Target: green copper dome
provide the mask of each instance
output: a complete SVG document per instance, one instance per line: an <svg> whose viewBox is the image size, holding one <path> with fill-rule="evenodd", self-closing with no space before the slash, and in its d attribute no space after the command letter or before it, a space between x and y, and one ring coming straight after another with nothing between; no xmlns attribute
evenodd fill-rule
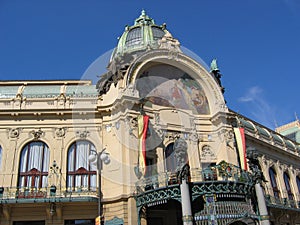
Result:
<svg viewBox="0 0 300 225"><path fill-rule="evenodd" d="M125 31L119 39L117 47L113 53L112 58L125 56L123 55L128 54L133 54L150 49L157 48L159 44L158 42L164 35L168 33L166 29L166 25L164 24L160 26L155 24L154 20L148 16L144 10L142 10L141 14L135 21L134 25L125 27Z"/></svg>

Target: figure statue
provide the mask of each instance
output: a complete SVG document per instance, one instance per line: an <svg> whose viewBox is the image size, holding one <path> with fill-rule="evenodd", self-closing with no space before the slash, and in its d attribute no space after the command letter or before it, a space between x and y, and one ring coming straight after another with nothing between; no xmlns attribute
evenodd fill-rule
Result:
<svg viewBox="0 0 300 225"><path fill-rule="evenodd" d="M188 159L187 152L187 144L185 140L181 138L178 138L174 143L174 152L177 162L177 166L176 171L177 171L181 170L183 166L187 163Z"/></svg>
<svg viewBox="0 0 300 225"><path fill-rule="evenodd" d="M184 164L182 168L177 173L177 177L178 183L182 183L183 180L188 181L189 181L190 175L190 167L188 163L187 163L185 164Z"/></svg>
<svg viewBox="0 0 300 225"><path fill-rule="evenodd" d="M210 66L210 72L214 77L221 89L222 93L226 92L225 91L225 88L222 86L221 81L222 74L221 74L219 69L217 65L217 59L213 59Z"/></svg>
<svg viewBox="0 0 300 225"><path fill-rule="evenodd" d="M247 156L249 167L253 174L253 179L255 183L267 182L267 181L264 176L262 172L261 167L259 163L258 156L258 154L255 148L253 147L248 147L247 150Z"/></svg>

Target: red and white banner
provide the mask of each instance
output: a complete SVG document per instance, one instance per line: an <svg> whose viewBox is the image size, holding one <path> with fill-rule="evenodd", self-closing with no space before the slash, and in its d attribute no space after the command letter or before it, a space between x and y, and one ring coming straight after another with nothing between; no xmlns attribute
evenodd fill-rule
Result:
<svg viewBox="0 0 300 225"><path fill-rule="evenodd" d="M245 139L244 128L234 128L234 135L235 133L236 140L238 151L240 161L240 165L242 169L247 170L248 170L247 162L246 157L246 144Z"/></svg>
<svg viewBox="0 0 300 225"><path fill-rule="evenodd" d="M146 175L146 142L147 132L148 128L149 116L145 115L139 115L138 118L138 129L139 147L139 161L138 159L140 171L144 177L145 173Z"/></svg>

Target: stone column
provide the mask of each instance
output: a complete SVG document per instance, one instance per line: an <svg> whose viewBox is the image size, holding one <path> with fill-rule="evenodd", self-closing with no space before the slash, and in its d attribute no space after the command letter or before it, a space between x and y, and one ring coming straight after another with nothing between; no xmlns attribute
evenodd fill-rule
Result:
<svg viewBox="0 0 300 225"><path fill-rule="evenodd" d="M268 213L266 203L264 194L260 183L256 183L255 186L256 195L257 199L259 212L260 216L260 224L263 225L270 225Z"/></svg>
<svg viewBox="0 0 300 225"><path fill-rule="evenodd" d="M188 180L189 176L189 165L187 164L185 164L179 174L180 183L181 197L182 216L183 224L186 225L193 225L193 218L192 213L190 196Z"/></svg>

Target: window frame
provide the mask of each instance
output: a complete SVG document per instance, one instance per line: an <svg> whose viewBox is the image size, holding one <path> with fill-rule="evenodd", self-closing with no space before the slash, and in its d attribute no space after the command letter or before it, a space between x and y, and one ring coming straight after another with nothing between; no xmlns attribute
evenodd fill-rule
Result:
<svg viewBox="0 0 300 225"><path fill-rule="evenodd" d="M272 167L270 167L269 170L270 181L273 192L274 197L276 198L280 198L281 194L280 195L280 190L278 189L277 174L274 168Z"/></svg>
<svg viewBox="0 0 300 225"><path fill-rule="evenodd" d="M77 156L78 152L78 145L83 144L87 144L88 146L89 155L93 154L96 149L95 145L91 142L86 140L78 140L74 142L73 142L68 149L67 154L67 161L66 186L68 191L72 191L79 190L78 188L87 188L87 190L96 190L97 186L96 182L97 180L97 169L93 170L92 169L93 165L91 165L88 161L87 163L88 169L83 166L82 166L78 168L77 162L78 158ZM70 157L73 157L73 165L70 165L70 159L71 161ZM92 186L93 180L95 185L96 186ZM85 176L87 176L87 181L86 183ZM72 170L69 169L70 166L72 167ZM71 184L70 186L70 182L72 182ZM72 154L72 156L69 155ZM80 184L77 183L80 182Z"/></svg>
<svg viewBox="0 0 300 225"><path fill-rule="evenodd" d="M285 185L286 190L288 195L288 199L290 200L294 200L294 196L292 190L290 181L290 177L288 173L286 172L284 172L283 175L283 177Z"/></svg>
<svg viewBox="0 0 300 225"><path fill-rule="evenodd" d="M20 188L24 187L31 188L42 188L47 187L48 183L49 168L50 150L48 146L45 142L41 141L32 141L28 143L22 148L22 150L20 156L19 164L18 181L18 187ZM42 144L42 153L40 153L41 157L41 159L38 157L32 157L32 151L37 151L31 147L35 145L38 146L38 144ZM41 160L41 166L40 164L41 171L37 168L36 168L32 166L36 163L33 162L38 161ZM22 171L22 168L24 164L25 166L24 171ZM34 159L32 163L30 157ZM33 165L29 165L30 163L33 164ZM33 168L28 168L31 166ZM47 163L47 165L44 164ZM45 180L43 179L46 178Z"/></svg>

